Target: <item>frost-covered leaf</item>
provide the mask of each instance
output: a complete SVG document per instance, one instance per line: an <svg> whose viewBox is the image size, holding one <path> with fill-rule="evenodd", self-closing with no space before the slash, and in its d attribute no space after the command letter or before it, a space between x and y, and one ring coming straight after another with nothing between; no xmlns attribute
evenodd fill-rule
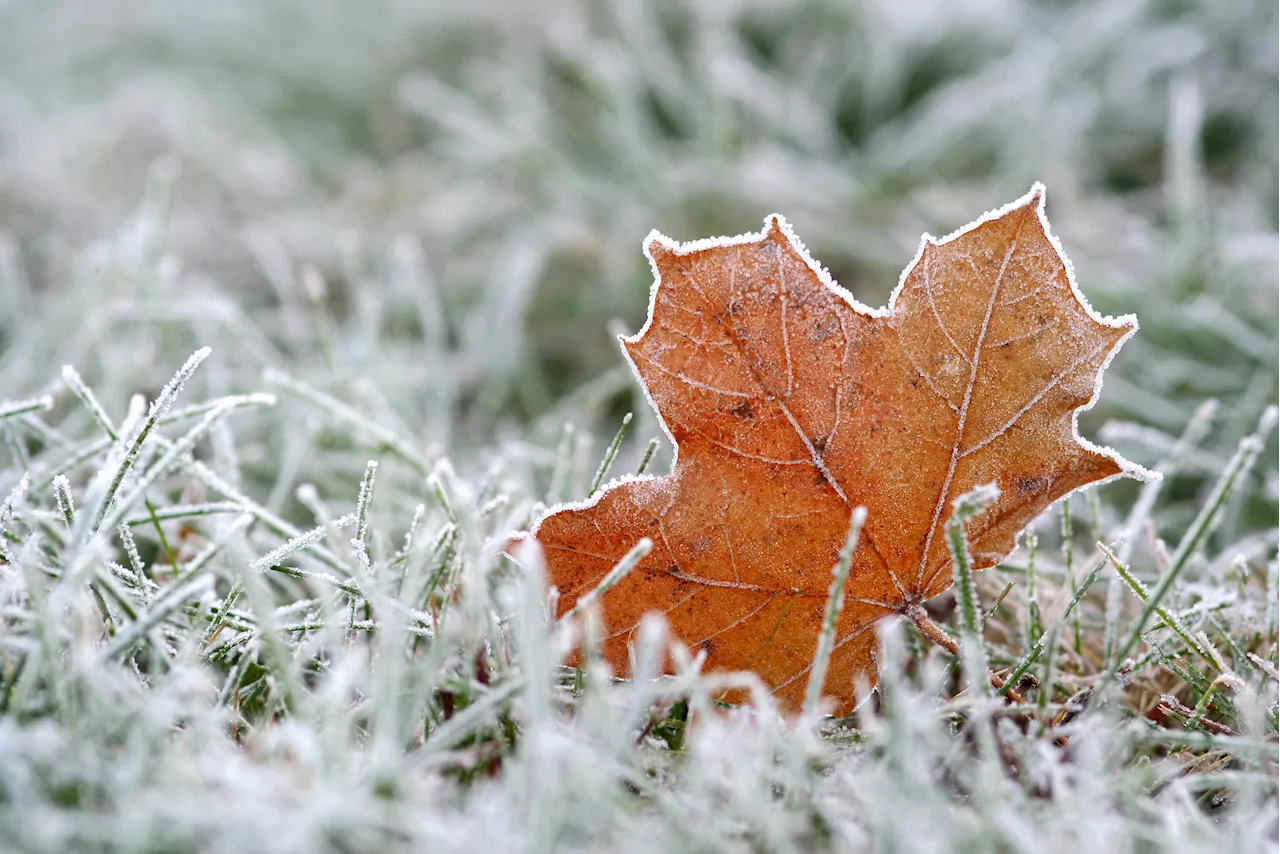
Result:
<svg viewBox="0 0 1280 854"><path fill-rule="evenodd" d="M875 623L940 593L953 583L943 531L953 499L981 484L995 483L1000 496L966 525L975 569L990 567L1012 551L1017 534L1050 503L1077 488L1124 474L1145 478L1146 471L1078 437L1075 414L1093 403L1106 362L1137 327L1134 317L1102 318L1082 298L1044 216L1041 185L1028 195L939 241L927 237L885 310L867 309L829 279L777 215L760 234L679 244L654 233L646 244L656 275L647 325L622 346L679 452L670 476L619 481L589 503L556 508L535 527L563 613L589 592L641 537L653 540L652 552L602 599L608 634L605 652L615 669L626 671L628 639L646 611L662 612L685 644L706 652L708 669L754 669L787 708L799 708L822 619L831 571L855 506L869 511L853 565L825 690L841 712L850 710L858 677L874 683Z"/></svg>

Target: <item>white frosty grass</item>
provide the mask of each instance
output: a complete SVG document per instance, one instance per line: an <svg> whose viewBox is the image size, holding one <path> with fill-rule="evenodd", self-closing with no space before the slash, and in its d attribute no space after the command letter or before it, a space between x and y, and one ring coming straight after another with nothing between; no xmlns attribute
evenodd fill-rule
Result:
<svg viewBox="0 0 1280 854"><path fill-rule="evenodd" d="M330 501L299 487L319 525L293 535L228 484L242 473L223 458L218 476L158 430L133 455L146 463L156 522L136 525L152 562L144 564L131 535L110 548L91 538L77 545L71 479L59 473L51 495L19 488L6 506L6 563L0 566L0 832L14 850L282 851L481 850L1010 850L1264 850L1275 838L1275 639L1261 636L1266 586L1243 576L1209 591L1212 553L1191 560L1259 451L1260 436L1247 437L1177 550L1164 579L1196 563L1199 582L1174 597L1171 580L1157 588L1179 615L1152 606L1166 625L1143 637L1205 682L1188 729L1133 715L1146 679L1171 687L1150 653L1127 675L1128 695L1054 692L1039 719L1017 718L979 693L951 696L950 663L896 626L885 626L880 700L843 724L780 719L767 692L749 675L709 675L653 620L638 634L635 682L616 683L591 648L600 639L592 606L582 609L587 661L578 674L559 667L569 635L551 631L540 558L526 550L520 570L495 558L495 545L534 509L519 472L535 449L494 450L484 479L465 480L443 462L427 480L411 464L346 463L351 479ZM75 462L79 446L98 447L99 418L77 429L75 408L45 428L65 440L44 453ZM69 577L63 570L91 545L95 564L116 555L136 568ZM755 708L718 709L713 697L734 683L751 690ZM1077 670L1077 688L1096 672L1059 639L1057 667ZM972 647L981 617L969 591L961 645ZM1070 582L1040 556L1041 581L1068 593ZM94 480L90 459L69 468L77 489ZM679 665L672 677L652 679L667 647ZM332 531L355 525L348 547L321 545ZM1006 666L1017 642L990 648L993 665ZM288 430L305 411L281 412L278 427ZM587 467L570 488L589 489ZM983 576L1025 572L1012 564ZM215 398L205 415L228 411Z"/></svg>
<svg viewBox="0 0 1280 854"><path fill-rule="evenodd" d="M914 2L877 4L548 2L448 4L226 1L130 5L0 3L0 655L0 849L20 851L988 851L1274 851L1277 843L1277 486L1274 426L1253 435L1276 390L1276 4ZM881 306L923 231L945 229L1020 193L1038 177L1053 189L1049 213L1097 310L1142 318L1080 432L1165 475L1163 484L1114 484L1072 497L1070 526L1049 513L1025 548L978 578L962 616L942 596L934 617L954 629L979 617L990 667L1032 676L1052 691L1021 683L1033 721L964 690L963 667L902 624L886 628L881 692L846 723L784 723L750 676L708 675L678 646L675 677L615 682L592 653L605 630L591 607L557 628L548 618L535 559L522 572L493 558L501 539L553 503L588 498L596 479L667 470L671 450L628 373L612 336L639 328L650 278L637 242L653 227L682 239L741 231L780 209L859 302ZM636 671L652 675L670 639L657 621L638 632ZM730 684L756 694L758 710L718 711L712 699ZM582 673L556 667L571 636L587 647ZM210 347L180 393L163 391L186 359ZM627 409L636 413L623 440L610 444Z"/></svg>

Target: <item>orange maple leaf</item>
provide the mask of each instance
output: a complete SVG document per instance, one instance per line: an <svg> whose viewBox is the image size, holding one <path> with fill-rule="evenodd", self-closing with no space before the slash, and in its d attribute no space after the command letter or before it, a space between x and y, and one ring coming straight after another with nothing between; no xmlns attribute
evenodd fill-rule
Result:
<svg viewBox="0 0 1280 854"><path fill-rule="evenodd" d="M939 241L926 236L885 309L868 309L833 282L776 214L761 233L680 244L653 232L644 245L655 271L648 321L622 347L678 451L671 475L619 480L589 502L555 508L530 532L540 542L563 615L643 537L653 541L652 553L602 598L606 657L618 672L626 672L628 639L647 611L664 614L677 638L705 653L707 670L754 670L787 709L799 709L823 617L832 569L856 506L867 507L824 689L841 714L853 708L855 679L875 683L875 622L887 616L906 613L953 584L943 530L953 499L981 484L996 483L1000 497L966 524L975 570L992 566L1009 554L1020 531L1055 500L1082 486L1125 474L1145 478L1149 472L1078 436L1076 413L1093 405L1106 363L1138 326L1134 317L1108 318L1094 313L1074 284L1071 267L1048 228L1039 183L1028 195Z"/></svg>

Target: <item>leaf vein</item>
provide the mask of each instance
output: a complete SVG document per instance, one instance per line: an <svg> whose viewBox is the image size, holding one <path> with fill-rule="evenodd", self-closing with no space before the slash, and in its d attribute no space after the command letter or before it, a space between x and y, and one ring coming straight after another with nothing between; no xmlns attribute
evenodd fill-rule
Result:
<svg viewBox="0 0 1280 854"><path fill-rule="evenodd" d="M1105 342L1077 359L1056 375L1002 426L982 440L961 453L961 459L985 447L1000 437L1043 398L1050 391L1058 386L1064 378L1088 361L1096 356L1105 346Z"/></svg>
<svg viewBox="0 0 1280 854"><path fill-rule="evenodd" d="M963 351L953 337L945 324L937 307L933 290L931 272L932 252L926 252L924 257L925 267L925 288L932 313L940 330L955 351L966 364L972 365L972 361Z"/></svg>
<svg viewBox="0 0 1280 854"><path fill-rule="evenodd" d="M981 354L1005 273L1017 247L1020 234L1027 217L1025 210L1016 227L1008 249L995 278L988 304L976 342L969 377L959 412L951 458L935 507L922 550L916 576L917 593L923 579L933 539L946 502L959 460L968 412L977 378Z"/></svg>
<svg viewBox="0 0 1280 854"><path fill-rule="evenodd" d="M663 373L692 387L702 390L727 396L750 399L755 396L749 393L730 390L711 385L689 377L682 372L674 371L662 364L646 353L640 352L639 356Z"/></svg>

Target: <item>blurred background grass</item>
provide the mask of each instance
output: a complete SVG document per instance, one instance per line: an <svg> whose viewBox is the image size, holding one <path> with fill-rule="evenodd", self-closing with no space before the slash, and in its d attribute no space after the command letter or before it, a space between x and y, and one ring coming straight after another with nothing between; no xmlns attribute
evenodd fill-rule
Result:
<svg viewBox="0 0 1280 854"><path fill-rule="evenodd" d="M621 362L612 334L640 326L651 276L639 244L652 227L680 240L753 229L773 210L786 214L815 256L864 303L882 304L924 232L942 234L1046 181L1050 216L1088 295L1102 311L1139 314L1143 330L1119 357L1086 433L1112 418L1136 422L1104 436L1149 465L1205 397L1222 398L1227 414L1201 466L1215 471L1275 393L1277 378L1277 7L1268 1L921 0L858 3L827 0L420 2L64 0L0 5L0 389L11 397L40 392L64 362L77 365L106 401L155 390L192 348L215 345L214 394L255 387L262 367L278 367L355 405L426 446L461 456L518 433L553 442L567 416L607 433L623 410L639 410L639 443L658 432ZM1274 524L1275 475L1243 523Z"/></svg>

